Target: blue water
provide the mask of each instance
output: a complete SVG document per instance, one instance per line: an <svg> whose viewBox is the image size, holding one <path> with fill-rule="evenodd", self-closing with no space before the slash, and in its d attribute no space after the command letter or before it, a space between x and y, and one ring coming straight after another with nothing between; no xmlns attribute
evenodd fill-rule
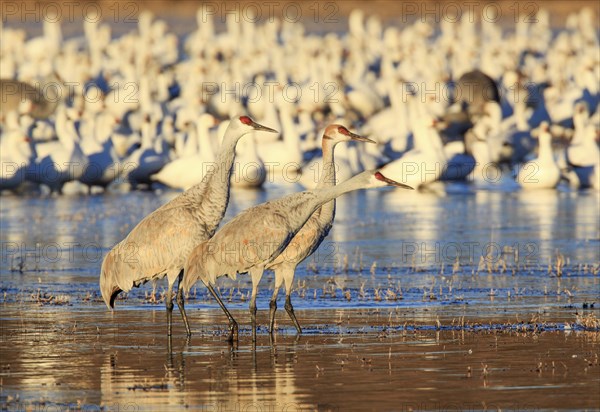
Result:
<svg viewBox="0 0 600 412"><path fill-rule="evenodd" d="M477 191L466 184L445 185L434 194L396 190L361 191L344 196L337 202L337 215L333 229L318 251L298 268L293 297L297 308L315 308L432 305L443 307L483 303L501 307L519 301L521 305L540 305L540 301L556 306L577 302L600 300L599 288L600 240L598 191L543 191L533 192ZM63 295L71 305L89 301L99 302L98 277L102 256L146 215L178 193L169 190L160 192L136 192L95 196L29 197L3 196L1 200L1 226L2 258L0 288L5 300L30 301L41 293L50 296ZM225 221L251 205L300 189L295 185L268 184L264 191L233 190ZM246 308L250 283L248 276L238 276L237 280L221 279L219 285L224 296L231 296L229 304L233 307ZM130 292L128 305L145 307L152 284ZM215 305L201 285L197 285L190 298L190 305ZM265 274L259 293L259 306L266 306L271 293L272 274ZM164 293L165 281L156 285L157 298Z"/></svg>

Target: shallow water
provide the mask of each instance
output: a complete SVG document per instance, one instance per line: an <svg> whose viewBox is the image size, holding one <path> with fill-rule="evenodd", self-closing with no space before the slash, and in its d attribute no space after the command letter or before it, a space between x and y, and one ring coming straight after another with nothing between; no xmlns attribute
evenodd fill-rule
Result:
<svg viewBox="0 0 600 412"><path fill-rule="evenodd" d="M309 332L298 340L286 329L280 332L272 344L264 333L259 335L256 349L252 351L249 333L242 332L238 348L229 347L215 325L224 322L223 317L213 310L192 313L193 323L199 330L188 343L181 335L174 337L172 353L168 353L162 307L143 311L122 308L112 315L94 305L79 308L51 307L28 308L5 305L3 309L2 344L2 402L10 411L25 407L62 410L79 406L86 410L98 410L98 405L110 410L184 409L217 410L401 410L422 409L437 410L490 409L527 410L552 408L593 409L598 407L600 396L597 390L600 377L598 332L541 332L400 330L387 327L387 314L345 310L298 311ZM379 326L369 331L347 325Z"/></svg>
<svg viewBox="0 0 600 412"><path fill-rule="evenodd" d="M584 332L576 316L597 316L600 299L598 192L538 192L474 191L467 185L450 184L440 194L387 190L354 193L339 199L335 226L315 258L299 267L292 299L305 334L297 340L280 298L276 341L271 345L266 329L272 274L265 274L259 294L259 335L256 350L252 350L247 310L249 277L219 280L220 291L240 325L240 343L235 349L226 344L226 319L200 284L191 290L187 305L194 337L186 344L180 317L176 314L171 356L167 349L163 282L136 289L116 302L116 312L109 312L99 296L98 277L102 255L150 211L177 194L173 191L47 198L2 196L0 203L2 243L0 401L5 409L64 410L81 406L86 410L129 410L201 408L205 410L348 410L597 408L600 403L598 354L600 350L598 332ZM269 184L264 191L233 191L226 219L251 205L299 189L290 185Z"/></svg>

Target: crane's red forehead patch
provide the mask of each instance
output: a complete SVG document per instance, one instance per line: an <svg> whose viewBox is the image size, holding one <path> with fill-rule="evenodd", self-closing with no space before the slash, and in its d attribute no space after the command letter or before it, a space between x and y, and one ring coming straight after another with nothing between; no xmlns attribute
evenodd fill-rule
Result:
<svg viewBox="0 0 600 412"><path fill-rule="evenodd" d="M251 118L247 116L240 116L240 118L239 118L242 123L247 125L251 125L253 122Z"/></svg>
<svg viewBox="0 0 600 412"><path fill-rule="evenodd" d="M375 175L375 177L379 180L385 181L386 178L379 172L376 172Z"/></svg>
<svg viewBox="0 0 600 412"><path fill-rule="evenodd" d="M338 128L338 132L344 135L349 135L349 131L343 126L339 126Z"/></svg>

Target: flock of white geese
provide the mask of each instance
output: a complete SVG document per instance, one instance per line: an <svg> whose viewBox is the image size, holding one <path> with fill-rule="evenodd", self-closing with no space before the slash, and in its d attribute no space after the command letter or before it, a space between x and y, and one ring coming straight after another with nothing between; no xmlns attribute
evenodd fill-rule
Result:
<svg viewBox="0 0 600 412"><path fill-rule="evenodd" d="M485 21L473 23L466 17L457 22L442 20L438 28L422 20L405 26L383 25L380 19L357 9L350 14L347 33L311 34L301 24L277 20L255 23L231 15L224 30L216 30L210 15L197 11L198 29L182 38L169 31L167 23L146 11L140 13L137 29L116 38L108 23L84 21L84 37L63 38L60 22L46 18L41 36L29 39L24 29L1 26L0 67L2 87L0 158L1 165L0 190L81 193L167 186L185 190L198 183L213 165L230 118L242 112L282 133L273 134L257 131L239 144L231 181L232 187L260 187L268 179L285 179L313 189L320 177L320 138L326 124L343 124L376 141L376 145L349 144L339 149L336 160L340 182L364 170L380 167L387 176L409 186L425 190L439 180L466 180L483 189L506 183L528 189L551 189L557 186L600 189L599 123L600 48L594 12L585 8L566 16L564 28L552 28L548 11L540 9L533 24L521 19L511 28ZM469 78L477 83L466 94Z"/></svg>

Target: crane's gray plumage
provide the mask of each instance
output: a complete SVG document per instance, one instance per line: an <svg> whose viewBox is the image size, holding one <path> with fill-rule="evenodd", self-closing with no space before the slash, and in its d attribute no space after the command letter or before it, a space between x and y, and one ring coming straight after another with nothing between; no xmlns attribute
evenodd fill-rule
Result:
<svg viewBox="0 0 600 412"><path fill-rule="evenodd" d="M256 295L258 283L266 266L272 262L286 247L315 211L320 206L347 192L363 188L391 185L410 188L384 177L380 172L372 170L362 173L332 188L311 190L288 195L250 208L241 213L226 224L209 240L200 244L193 250L184 267L184 273L180 287L187 292L199 279L204 283L227 315L230 325L230 340L237 338L237 324L212 287L218 277L226 275L235 278L238 273L249 273L252 278L253 289L250 304L250 310L252 321L253 340L256 340Z"/></svg>
<svg viewBox="0 0 600 412"><path fill-rule="evenodd" d="M270 304L270 315L269 330L273 334L275 314L277 307L277 297L281 286L285 283L286 293L286 299L285 308L298 332L301 333L301 329L295 315L291 301L291 292L296 268L299 264L316 251L331 229L334 221L336 204L337 200L333 199L316 210L305 224L294 237L282 253L265 267L274 271L275 275L275 282L273 295ZM353 140L374 143L373 141L349 132L345 127L335 124L327 127L324 133L322 141L323 163L323 170L316 188L320 189L334 187L336 180L336 166L334 162L334 150L337 143Z"/></svg>
<svg viewBox="0 0 600 412"><path fill-rule="evenodd" d="M100 279L100 287L103 298L109 308L114 307L114 300L121 291L127 291L150 280L168 276L168 288L166 300L168 319L169 334L171 333L172 287L176 280L181 278L185 261L195 246L211 237L224 216L229 199L230 179L235 153L235 146L241 137L253 130L275 131L256 123L246 116L241 116L232 120L225 134L218 158L213 168L207 173L202 182L196 185L148 215L119 243L107 254L102 265ZM183 304L183 296L179 287L177 300L188 334L190 332Z"/></svg>

